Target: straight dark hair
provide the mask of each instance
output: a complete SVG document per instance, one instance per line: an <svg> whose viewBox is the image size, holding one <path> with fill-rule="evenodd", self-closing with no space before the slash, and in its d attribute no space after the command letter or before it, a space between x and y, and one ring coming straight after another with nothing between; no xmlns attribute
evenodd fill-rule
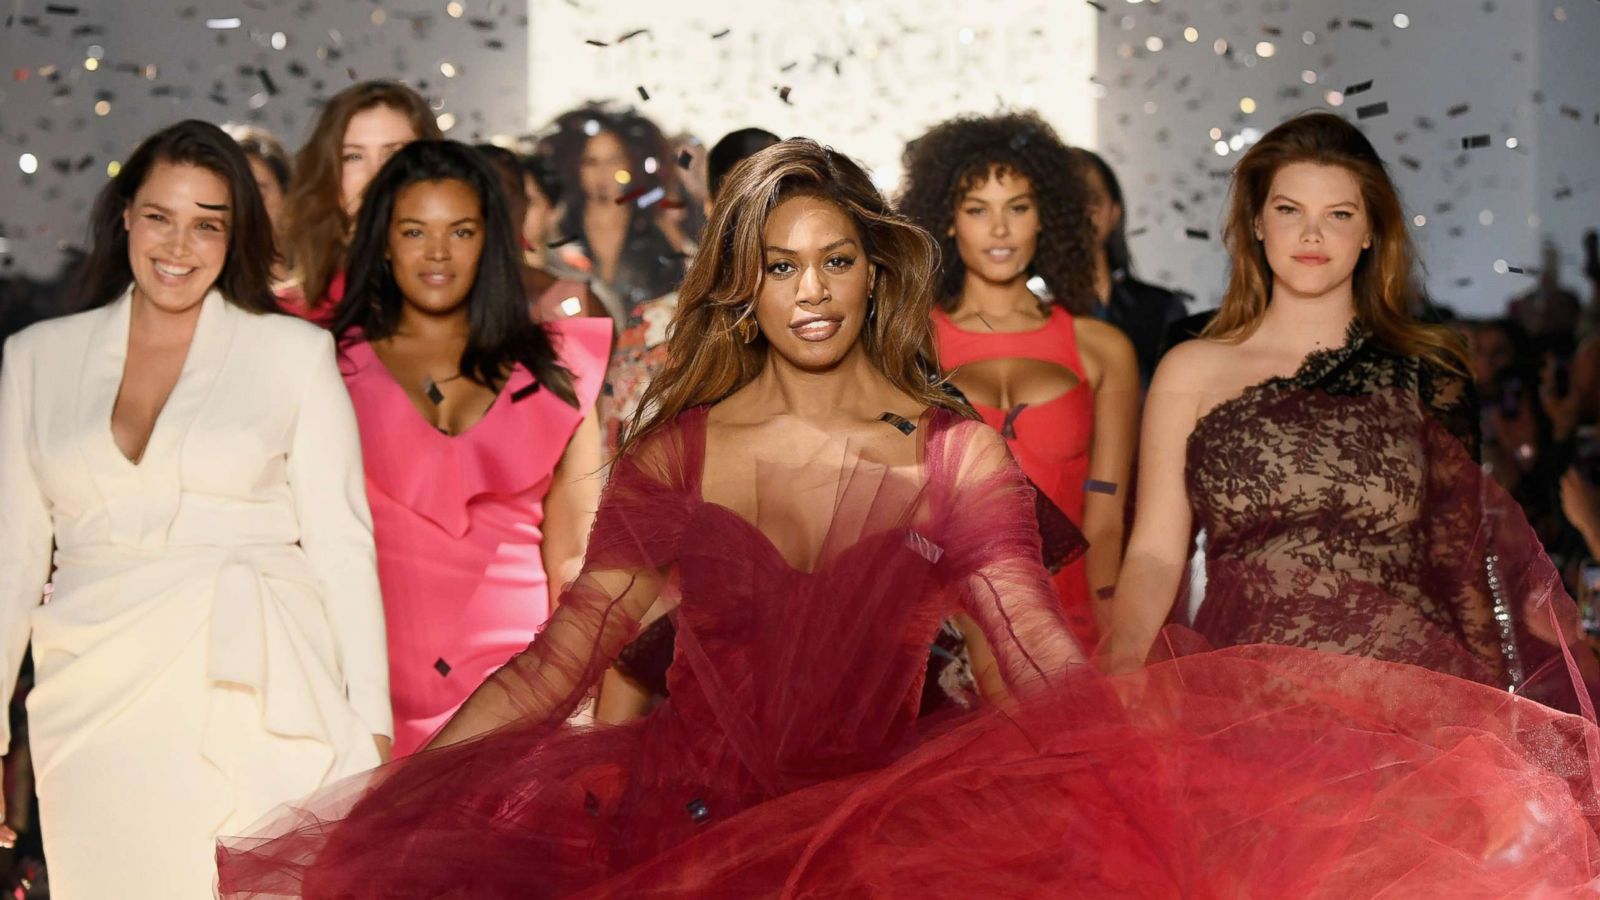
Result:
<svg viewBox="0 0 1600 900"><path fill-rule="evenodd" d="M246 155L235 140L214 124L198 120L187 120L168 127L146 138L127 159L116 176L100 191L93 208L89 228L90 252L70 295L72 308L87 309L103 306L119 298L133 281L124 213L155 167L161 164L193 166L212 173L228 185L230 198L226 258L214 286L235 306L256 314L279 311L272 293L270 267L275 255L272 228Z"/></svg>
<svg viewBox="0 0 1600 900"><path fill-rule="evenodd" d="M1133 273L1132 261L1126 234L1126 208L1122 189L1114 171L1102 156L1092 151L1082 148L1073 148L1073 152L1085 165L1098 173L1107 192L1108 197L1122 212L1116 226L1106 240L1104 248L1106 253L1109 271L1115 275L1119 273L1125 277L1131 277Z"/></svg>
<svg viewBox="0 0 1600 900"><path fill-rule="evenodd" d="M393 336L399 324L403 299L386 256L391 220L397 195L404 188L422 182L458 181L472 189L479 199L484 225L484 245L467 299L469 337L459 363L460 375L498 392L512 366L519 363L533 375L535 384L512 395L515 402L543 386L574 407L578 405L570 373L560 364L558 354L545 328L534 319L519 276L520 258L515 229L499 175L481 154L460 142L424 140L410 143L389 159L366 190L349 255L348 288L330 326L343 345L358 340L374 341Z"/></svg>

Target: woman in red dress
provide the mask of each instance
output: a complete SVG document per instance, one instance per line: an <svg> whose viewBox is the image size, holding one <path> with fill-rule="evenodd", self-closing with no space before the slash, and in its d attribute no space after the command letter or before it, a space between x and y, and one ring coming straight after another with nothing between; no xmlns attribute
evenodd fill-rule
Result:
<svg viewBox="0 0 1600 900"><path fill-rule="evenodd" d="M1093 299L1094 236L1088 217L1088 195L1078 162L1044 122L1031 115L960 118L943 123L909 145L906 153L907 187L900 207L942 242L939 301L933 320L941 367L988 423L1002 433L1024 471L1042 493L1076 523L1090 543L1085 555L1053 576L1056 589L1076 636L1087 645L1096 641L1120 567L1130 465L1134 454L1140 387L1134 348L1117 328L1087 315ZM1036 278L1055 300L1043 302L1028 286Z"/></svg>

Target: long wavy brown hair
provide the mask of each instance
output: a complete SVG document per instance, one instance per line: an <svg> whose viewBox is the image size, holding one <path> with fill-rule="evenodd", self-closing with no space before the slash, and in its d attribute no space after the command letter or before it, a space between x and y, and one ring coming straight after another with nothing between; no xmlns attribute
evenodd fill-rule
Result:
<svg viewBox="0 0 1600 900"><path fill-rule="evenodd" d="M1413 277L1418 258L1406 229L1400 196L1375 148L1357 127L1333 113L1313 112L1292 117L1271 130L1242 157L1233 172L1224 242L1230 256L1230 279L1217 314L1201 336L1224 342L1239 342L1250 336L1260 324L1270 301L1273 279L1263 245L1254 238L1255 222L1263 211L1274 175L1284 166L1299 162L1342 167L1357 179L1372 231L1372 246L1360 256L1352 278L1356 318L1382 346L1459 373L1466 372L1466 352L1459 338L1446 327L1424 324L1412 313L1417 300Z"/></svg>
<svg viewBox="0 0 1600 900"><path fill-rule="evenodd" d="M902 158L906 177L898 208L940 242L942 262L937 293L942 308L953 312L959 302L967 273L951 230L963 196L992 177L1017 175L1027 179L1037 199L1040 230L1028 274L1041 276L1058 306L1074 314L1086 314L1094 303L1095 240L1088 211L1089 195L1076 157L1045 121L1034 113L1020 112L989 116L960 116L941 123L907 145Z"/></svg>
<svg viewBox="0 0 1600 900"><path fill-rule="evenodd" d="M718 402L755 378L765 364L769 345L762 336L747 344L737 335L736 326L757 298L765 265L763 232L770 215L781 202L796 197L814 197L833 203L854 221L862 236L864 254L876 268L872 302L876 309L861 338L867 357L894 386L918 402L972 415L960 401L941 389L930 323L938 247L929 235L893 210L862 168L847 157L810 140L797 138L776 143L743 161L730 172L715 203L698 252L680 288L677 309L667 340L668 359L663 371L652 380L619 448L618 457L691 407Z"/></svg>
<svg viewBox="0 0 1600 900"><path fill-rule="evenodd" d="M407 86L392 81L367 81L350 86L332 97L321 109L308 140L295 157L290 186L284 202L284 249L308 305L316 304L327 292L329 284L344 264L353 223L344 208L341 196L342 145L350 119L358 113L384 105L406 116L419 139L436 140L443 136L425 99Z"/></svg>

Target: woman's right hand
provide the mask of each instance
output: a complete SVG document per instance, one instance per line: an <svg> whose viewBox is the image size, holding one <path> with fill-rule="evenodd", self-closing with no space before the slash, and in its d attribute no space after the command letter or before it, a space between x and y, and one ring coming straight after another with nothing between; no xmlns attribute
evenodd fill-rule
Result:
<svg viewBox="0 0 1600 900"><path fill-rule="evenodd" d="M2 790L0 793L0 849L10 849L14 848L18 839L17 833L7 824L3 824L6 819L6 799ZM0 785L4 785L4 762L0 760Z"/></svg>

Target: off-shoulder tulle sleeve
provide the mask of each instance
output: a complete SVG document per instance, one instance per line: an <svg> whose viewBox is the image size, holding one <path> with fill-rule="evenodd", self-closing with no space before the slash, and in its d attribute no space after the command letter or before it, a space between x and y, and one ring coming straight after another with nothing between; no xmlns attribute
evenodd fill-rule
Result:
<svg viewBox="0 0 1600 900"><path fill-rule="evenodd" d="M991 649L1006 685L1014 692L1057 681L1067 666L1085 661L1084 653L1073 637L1041 560L1039 529L1033 492L998 432L978 422L956 422L928 452L929 481L943 492L945 525L942 562L964 612L979 626Z"/></svg>
<svg viewBox="0 0 1600 900"><path fill-rule="evenodd" d="M638 621L657 598L667 568L675 559L692 497L685 489L685 473L698 471L699 442L685 440L680 427L672 426L617 462L601 501L581 574L562 593L562 602L530 646L515 656L479 688L440 734L440 742L455 742L515 722L523 725L558 724L573 712L637 629Z"/></svg>

